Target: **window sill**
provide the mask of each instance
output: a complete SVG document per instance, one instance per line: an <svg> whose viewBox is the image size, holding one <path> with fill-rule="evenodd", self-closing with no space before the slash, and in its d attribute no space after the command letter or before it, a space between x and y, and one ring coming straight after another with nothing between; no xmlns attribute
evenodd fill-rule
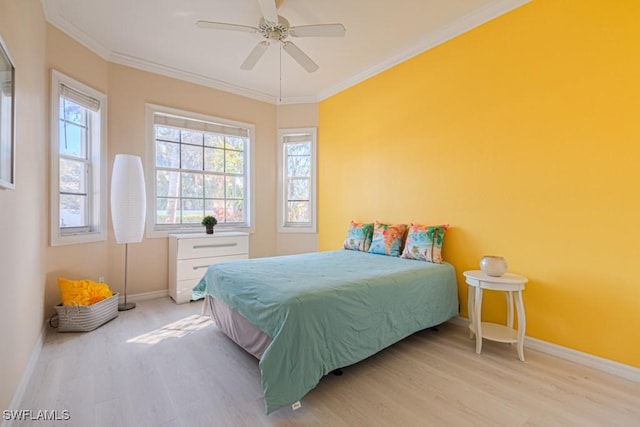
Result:
<svg viewBox="0 0 640 427"><path fill-rule="evenodd" d="M93 233L81 233L75 234L57 235L51 236L51 241L50 243L52 247L71 245L80 244L93 243L107 241L105 232L95 232Z"/></svg>

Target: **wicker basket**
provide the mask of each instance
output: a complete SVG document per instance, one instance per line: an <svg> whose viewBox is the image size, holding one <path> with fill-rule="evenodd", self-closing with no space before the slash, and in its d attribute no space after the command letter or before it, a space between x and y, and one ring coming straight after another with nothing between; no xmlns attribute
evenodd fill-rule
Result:
<svg viewBox="0 0 640 427"><path fill-rule="evenodd" d="M56 306L58 321L57 327L59 332L82 332L91 331L95 329L118 316L118 292L111 297L105 299L97 303L87 306L64 306L61 304Z"/></svg>

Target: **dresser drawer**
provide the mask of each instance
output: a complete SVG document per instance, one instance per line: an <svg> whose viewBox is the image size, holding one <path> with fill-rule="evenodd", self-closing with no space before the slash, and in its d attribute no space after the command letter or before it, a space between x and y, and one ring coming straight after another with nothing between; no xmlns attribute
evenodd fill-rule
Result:
<svg viewBox="0 0 640 427"><path fill-rule="evenodd" d="M249 252L249 234L241 232L221 232L213 235L206 235L202 233L193 233L173 234L169 235L169 245L168 252L169 258L168 279L169 294L174 301L179 304L191 301L192 290L204 275L210 265L223 262L247 259Z"/></svg>
<svg viewBox="0 0 640 427"><path fill-rule="evenodd" d="M225 236L219 237L187 239L180 239L178 242L178 248L177 255L178 259L204 258L231 255L248 254L248 236Z"/></svg>
<svg viewBox="0 0 640 427"><path fill-rule="evenodd" d="M234 255L215 257L188 259L178 260L177 265L177 274L178 280L193 279L201 279L210 265L222 262L244 259L248 258L246 254L242 254L240 255Z"/></svg>

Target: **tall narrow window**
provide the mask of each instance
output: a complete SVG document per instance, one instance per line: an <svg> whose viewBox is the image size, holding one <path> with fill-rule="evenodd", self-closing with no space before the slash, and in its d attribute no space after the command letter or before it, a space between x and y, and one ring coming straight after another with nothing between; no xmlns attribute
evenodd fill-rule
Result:
<svg viewBox="0 0 640 427"><path fill-rule="evenodd" d="M279 184L278 194L279 216L279 232L301 232L312 233L316 231L316 146L316 131L313 127L303 129L284 129L279 131Z"/></svg>
<svg viewBox="0 0 640 427"><path fill-rule="evenodd" d="M151 200L154 205L149 210L153 216L151 222L155 231L182 229L201 229L202 216L213 215L218 221L218 227L228 227L249 228L251 223L250 204L250 157L253 126L236 122L155 106L148 106L148 113L150 117L152 138L150 152L154 163L152 179L154 194Z"/></svg>
<svg viewBox="0 0 640 427"><path fill-rule="evenodd" d="M105 155L106 96L101 93L53 70L52 81L52 187L51 208L52 228L51 244L56 245L104 240L106 236L105 230L106 206L106 178Z"/></svg>
<svg viewBox="0 0 640 427"><path fill-rule="evenodd" d="M59 190L60 228L64 230L75 229L87 230L91 224L91 206L90 201L91 173L89 128L91 124L90 110L82 105L71 100L63 95L60 99L59 124ZM69 91L66 86L62 86L63 93Z"/></svg>

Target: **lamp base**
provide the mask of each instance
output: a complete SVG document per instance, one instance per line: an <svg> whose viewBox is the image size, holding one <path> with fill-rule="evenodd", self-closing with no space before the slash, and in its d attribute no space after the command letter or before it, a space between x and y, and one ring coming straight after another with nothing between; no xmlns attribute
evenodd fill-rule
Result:
<svg viewBox="0 0 640 427"><path fill-rule="evenodd" d="M136 304L134 303L127 303L125 304L119 304L118 307L118 311L125 311L130 310L136 307Z"/></svg>

